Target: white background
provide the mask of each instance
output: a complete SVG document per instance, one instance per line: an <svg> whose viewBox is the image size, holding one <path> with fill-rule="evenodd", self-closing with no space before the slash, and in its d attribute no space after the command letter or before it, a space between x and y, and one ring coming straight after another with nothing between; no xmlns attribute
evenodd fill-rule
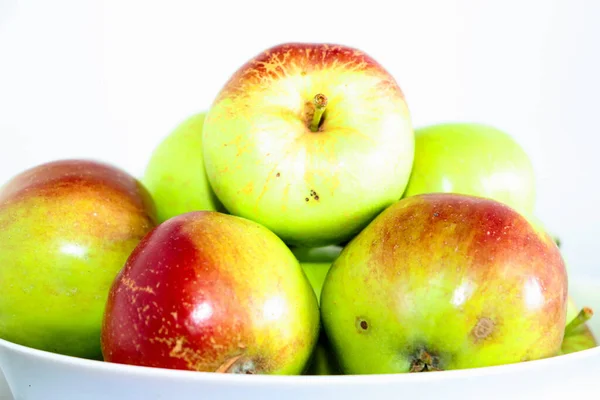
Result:
<svg viewBox="0 0 600 400"><path fill-rule="evenodd" d="M154 146L177 124L192 113L206 109L227 78L243 63L263 49L287 41L335 42L358 47L376 58L395 76L406 94L415 126L445 121L481 121L509 131L529 153L537 172L537 214L553 232L560 234L571 270L600 276L596 252L600 245L599 188L600 158L597 154L600 143L597 117L600 111L600 0L456 1L386 1L251 1L235 3L223 1L69 1L61 0L39 1L0 0L0 182L37 163L62 158L93 158L111 162L139 176Z"/></svg>

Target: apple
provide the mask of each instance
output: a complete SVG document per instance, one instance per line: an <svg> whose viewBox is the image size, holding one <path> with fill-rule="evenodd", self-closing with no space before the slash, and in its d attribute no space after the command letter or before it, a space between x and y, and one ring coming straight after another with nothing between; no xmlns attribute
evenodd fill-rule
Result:
<svg viewBox="0 0 600 400"><path fill-rule="evenodd" d="M332 264L328 262L299 262L319 302L324 281L327 275L328 271Z"/></svg>
<svg viewBox="0 0 600 400"><path fill-rule="evenodd" d="M568 284L565 265L558 248L549 235L536 229L520 213L500 202L486 198L450 193L437 193L411 196L396 203L384 211L345 247L328 272L321 295L321 310L323 325L344 373L355 374L416 372L471 368L520 362L554 356L560 349L565 329Z"/></svg>
<svg viewBox="0 0 600 400"><path fill-rule="evenodd" d="M292 252L301 263L313 263L318 264L323 263L330 265L339 255L342 251L343 247L339 245L331 245L327 246L310 248L308 247L292 247L290 248Z"/></svg>
<svg viewBox="0 0 600 400"><path fill-rule="evenodd" d="M544 231L550 235L556 244L560 249L561 246L561 241L558 235L555 234L550 232L542 222L539 217L534 214L523 214L535 228ZM563 258L564 260L564 255Z"/></svg>
<svg viewBox="0 0 600 400"><path fill-rule="evenodd" d="M324 331L321 330L319 339L313 353L312 359L306 372L307 375L338 375L342 373L331 347L330 343ZM321 290L331 264L331 262L301 262L300 264L304 271L313 289L318 300L320 300Z"/></svg>
<svg viewBox="0 0 600 400"><path fill-rule="evenodd" d="M213 211L224 211L223 207L212 190L208 181L204 167L202 145L202 132L206 113L200 112L189 117L182 122L167 136L160 142L151 155L141 180L152 196L156 205L158 222L161 223L172 217L192 211L206 210Z"/></svg>
<svg viewBox="0 0 600 400"><path fill-rule="evenodd" d="M441 123L415 129L415 153L412 174L404 195L406 197L418 194L439 192L464 194L490 198L505 203L523 214L532 215L535 203L535 179L532 164L524 150L509 134L492 126L476 123Z"/></svg>
<svg viewBox="0 0 600 400"><path fill-rule="evenodd" d="M331 345L325 333L321 332L318 342L313 352L311 361L305 375L341 375L343 374L335 355L331 347Z"/></svg>
<svg viewBox="0 0 600 400"><path fill-rule="evenodd" d="M332 245L328 246L314 248L298 247L292 247L291 250L298 260L313 289L318 300L319 300L324 280L332 263L342 251L343 247L339 245ZM341 374L341 370L333 353L325 332L321 330L319 339L313 353L308 369L305 373L308 375L336 375Z"/></svg>
<svg viewBox="0 0 600 400"><path fill-rule="evenodd" d="M298 247L292 247L291 250L298 260L313 289L318 300L319 300L324 280L332 263L339 255L343 247L339 245L332 245L328 246L314 248ZM308 368L305 374L310 375L337 375L341 373L338 363L333 353L325 332L321 330L318 342L315 348Z"/></svg>
<svg viewBox="0 0 600 400"><path fill-rule="evenodd" d="M585 307L579 311L573 299L569 296L568 300L567 311L567 324L559 355L572 353L596 347L598 344L594 335L586 323L592 316L593 312L591 308Z"/></svg>
<svg viewBox="0 0 600 400"><path fill-rule="evenodd" d="M319 310L316 297L297 260L280 238L261 225L243 218L212 211L197 211L174 217L163 223L144 238L134 251L112 286L107 303L102 332L102 347L105 361L145 366L211 372L258 374L300 374L305 370L320 332Z"/></svg>
<svg viewBox="0 0 600 400"><path fill-rule="evenodd" d="M316 247L339 243L355 235L386 207L401 198L409 178L414 156L414 135L407 103L397 82L378 62L360 50L340 45L308 43L286 43L267 49L246 63L233 74L216 97L207 115L203 131L204 161L209 181L217 196L230 213L256 221L270 229L291 246Z"/></svg>
<svg viewBox="0 0 600 400"><path fill-rule="evenodd" d="M5 184L0 191L0 310L0 337L19 344L56 353L86 358L101 359L100 335L103 312L109 289L113 280L138 242L155 226L155 211L151 198L139 181L120 169L103 163L87 160L62 160L42 164L22 172Z"/></svg>

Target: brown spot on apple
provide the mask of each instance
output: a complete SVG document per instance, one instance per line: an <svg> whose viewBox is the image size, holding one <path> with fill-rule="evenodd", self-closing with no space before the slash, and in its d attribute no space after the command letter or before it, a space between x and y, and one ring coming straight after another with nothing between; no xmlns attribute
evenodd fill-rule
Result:
<svg viewBox="0 0 600 400"><path fill-rule="evenodd" d="M357 331L360 333L362 333L368 330L369 328L369 324L365 319L361 317L357 317L356 319L356 323L355 323Z"/></svg>
<svg viewBox="0 0 600 400"><path fill-rule="evenodd" d="M494 332L495 328L495 323L492 319L485 317L481 317L477 322L471 332L476 342L478 342L487 338Z"/></svg>

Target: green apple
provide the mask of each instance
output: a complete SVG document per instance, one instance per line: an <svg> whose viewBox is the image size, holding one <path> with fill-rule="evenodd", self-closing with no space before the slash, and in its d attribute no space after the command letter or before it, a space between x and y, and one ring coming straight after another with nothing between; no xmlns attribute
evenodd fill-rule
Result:
<svg viewBox="0 0 600 400"><path fill-rule="evenodd" d="M102 317L110 285L136 245L155 225L154 207L148 193L138 181L124 171L102 163L83 160L65 160L43 164L25 171L11 179L0 191L0 337L30 347L78 357L101 359L100 335Z"/></svg>
<svg viewBox="0 0 600 400"><path fill-rule="evenodd" d="M309 375L337 375L341 374L340 368L330 343L324 331L321 330L319 339L313 353L312 359L306 374ZM300 262L301 265L318 299L320 300L322 287L332 262Z"/></svg>
<svg viewBox="0 0 600 400"><path fill-rule="evenodd" d="M329 262L299 262L312 287L315 294L320 302L320 298L322 287L330 267L332 264Z"/></svg>
<svg viewBox="0 0 600 400"><path fill-rule="evenodd" d="M340 45L301 43L277 45L261 53L238 69L219 92L206 117L203 138L205 166L211 187L230 213L257 221L274 232L289 245L315 247L340 243L355 235L386 207L401 198L409 178L414 156L414 135L408 107L401 89L391 74L372 58L360 50Z"/></svg>
<svg viewBox="0 0 600 400"><path fill-rule="evenodd" d="M532 214L535 203L535 178L531 161L521 146L508 134L492 126L474 123L443 123L415 129L415 155L411 178L404 194L405 197L423 193L450 192L491 198L504 203L527 215Z"/></svg>
<svg viewBox="0 0 600 400"><path fill-rule="evenodd" d="M299 374L305 370L319 335L319 311L317 299L297 260L281 239L264 227L247 219L216 212L202 211L187 213L170 219L153 230L136 248L113 284L107 304L102 333L102 347L105 361L146 366L199 371L256 374Z"/></svg>
<svg viewBox="0 0 600 400"><path fill-rule="evenodd" d="M324 263L331 264L338 257L341 252L343 247L339 245L328 245L330 246L316 247L312 248L302 247L291 247L291 250L298 260L302 263Z"/></svg>
<svg viewBox="0 0 600 400"><path fill-rule="evenodd" d="M316 346L313 352L311 361L307 369L304 374L307 375L339 375L343 374L340 368L339 364L333 351L330 343L325 333L321 332Z"/></svg>
<svg viewBox="0 0 600 400"><path fill-rule="evenodd" d="M153 152L146 167L142 181L152 196L156 205L158 222L163 222L172 217L192 211L204 210L224 212L224 208L216 197L209 184L204 166L202 146L202 136L205 114L201 112L193 115L185 120L160 142Z"/></svg>
<svg viewBox="0 0 600 400"><path fill-rule="evenodd" d="M450 193L438 193L411 196L396 203L383 212L344 248L327 275L321 295L321 311L323 326L345 374L397 373L472 368L520 362L554 356L559 352L565 329L568 284L565 265L559 250L548 234L535 228L520 213L500 202L486 198Z"/></svg>
<svg viewBox="0 0 600 400"><path fill-rule="evenodd" d="M592 316L593 312L588 306L580 310L576 305L573 299L569 297L566 317L567 325L564 336L559 355L572 353L596 347L598 344L594 335L586 323Z"/></svg>
<svg viewBox="0 0 600 400"><path fill-rule="evenodd" d="M339 255L343 248L337 244L323 247L311 248L293 247L291 250L299 261L313 289L318 300L320 300L321 290L328 271L331 265ZM309 366L305 374L310 375L335 375L342 374L325 332L321 330L319 339L313 353L312 359Z"/></svg>

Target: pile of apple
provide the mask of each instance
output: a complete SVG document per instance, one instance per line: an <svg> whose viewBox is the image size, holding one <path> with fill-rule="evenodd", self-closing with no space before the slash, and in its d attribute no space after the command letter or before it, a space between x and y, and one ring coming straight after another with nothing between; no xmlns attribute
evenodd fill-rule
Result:
<svg viewBox="0 0 600 400"><path fill-rule="evenodd" d="M468 123L448 123L413 129L405 97L394 77L364 52L346 46L296 43L273 46L239 68L224 85L208 111L189 117L155 149L143 178L138 179L113 166L90 160L61 160L37 166L14 177L0 190L0 337L30 347L72 356L136 365L200 371L254 374L361 374L418 372L483 367L552 357L597 346L586 324L592 310L584 307L580 312L569 298L567 268L556 242L534 216L534 178L530 161L521 147L507 134L490 126Z"/></svg>

